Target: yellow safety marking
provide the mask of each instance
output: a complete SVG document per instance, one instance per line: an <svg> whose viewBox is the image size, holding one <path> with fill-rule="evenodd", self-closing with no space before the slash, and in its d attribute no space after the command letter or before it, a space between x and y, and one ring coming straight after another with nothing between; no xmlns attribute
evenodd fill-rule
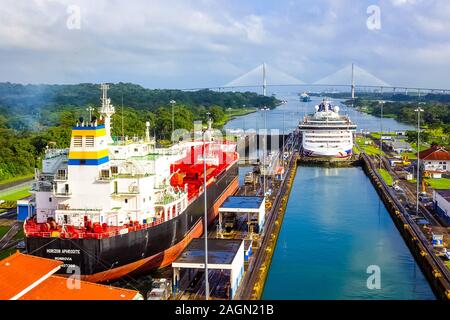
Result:
<svg viewBox="0 0 450 320"><path fill-rule="evenodd" d="M93 130L72 130L72 137L75 136L93 136L97 137L104 136L106 135L106 131L105 128L101 128L103 129Z"/></svg>
<svg viewBox="0 0 450 320"><path fill-rule="evenodd" d="M437 278L441 277L441 273L436 270L433 270L433 274L435 278Z"/></svg>
<svg viewBox="0 0 450 320"><path fill-rule="evenodd" d="M106 149L98 151L70 151L69 154L69 159L100 159L104 157L108 156L108 150Z"/></svg>

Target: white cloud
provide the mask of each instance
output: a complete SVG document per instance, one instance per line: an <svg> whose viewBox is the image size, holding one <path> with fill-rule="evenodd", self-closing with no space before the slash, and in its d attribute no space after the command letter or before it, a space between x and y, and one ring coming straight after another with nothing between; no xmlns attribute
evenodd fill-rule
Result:
<svg viewBox="0 0 450 320"><path fill-rule="evenodd" d="M417 0L391 0L391 1L394 6L398 6L409 5L414 4L418 2Z"/></svg>
<svg viewBox="0 0 450 320"><path fill-rule="evenodd" d="M274 3L265 1L159 0L146 1L90 0L2 0L0 11L0 70L0 81L43 82L130 81L153 87L194 87L226 83L264 61L301 79L312 82L354 61L369 70L376 70L376 76L392 84L428 85L439 86L448 80L441 70L448 65L450 2L443 0L380 0L382 29L374 33L366 28L367 8L374 1L331 0L278 1ZM78 4L81 10L81 30L66 29L67 5ZM412 72L421 76L411 77Z"/></svg>

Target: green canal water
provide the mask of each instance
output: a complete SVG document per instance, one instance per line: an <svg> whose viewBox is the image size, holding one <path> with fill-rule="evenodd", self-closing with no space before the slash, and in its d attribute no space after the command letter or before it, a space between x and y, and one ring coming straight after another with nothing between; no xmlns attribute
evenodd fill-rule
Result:
<svg viewBox="0 0 450 320"><path fill-rule="evenodd" d="M372 185L361 168L341 168L299 167L291 193L283 223L263 294L263 299L436 299L431 289L421 271L392 221L390 216ZM378 266L380 271L380 289L368 289L367 280L372 274L367 273L368 266Z"/></svg>

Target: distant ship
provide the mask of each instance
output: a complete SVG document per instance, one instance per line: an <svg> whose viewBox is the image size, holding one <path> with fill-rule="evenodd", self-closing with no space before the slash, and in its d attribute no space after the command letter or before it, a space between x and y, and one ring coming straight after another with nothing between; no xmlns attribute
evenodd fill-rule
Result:
<svg viewBox="0 0 450 320"><path fill-rule="evenodd" d="M310 102L311 100L310 96L305 92L304 91L301 95L300 93L300 100L303 102Z"/></svg>
<svg viewBox="0 0 450 320"><path fill-rule="evenodd" d="M211 120L204 136L190 141L181 141L168 148L156 148L154 139L150 138L149 122L143 139L136 137L119 141L111 136L111 118L115 111L107 95L107 86L104 85L100 120L93 118L86 121L81 120L73 127L69 149L48 149L43 160L42 170L38 172L32 190L35 195L34 203L30 203L30 215L24 224L27 250L29 254L64 261L60 274L79 269L84 280L102 282L122 277L130 273L138 273L170 265L192 239L200 236L204 229L203 214L204 196L207 192L208 222L214 221L220 206L228 196L234 194L238 186L238 154L234 143L212 139ZM203 154L206 160L206 191L203 186Z"/></svg>
<svg viewBox="0 0 450 320"><path fill-rule="evenodd" d="M299 124L299 128L302 133L301 155L305 157L330 159L348 159L352 156L353 140L353 134L356 130L356 124L353 124L349 117L339 115L339 106L333 106L326 98L321 103L315 106L315 113L304 117L303 121Z"/></svg>

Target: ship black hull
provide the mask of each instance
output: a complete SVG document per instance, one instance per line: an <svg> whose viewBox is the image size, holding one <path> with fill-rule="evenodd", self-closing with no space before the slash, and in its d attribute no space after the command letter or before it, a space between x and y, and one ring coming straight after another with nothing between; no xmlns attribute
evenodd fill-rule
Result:
<svg viewBox="0 0 450 320"><path fill-rule="evenodd" d="M63 274L72 274L79 271L83 275L89 275L100 274L100 277L95 277L94 281L104 281L119 277L121 273L129 273L141 269L145 264L136 264L137 261L146 261L147 266L160 267L177 257L166 257L171 248L185 248L186 237L203 230L204 204L204 193L190 204L182 214L168 221L148 229L144 229L104 239L72 239L27 237L26 242L27 252L32 255L59 260L64 263L59 272ZM238 171L237 162L221 173L207 189L208 215L209 223L213 221L217 212L216 208L225 200L225 196L233 193L237 187ZM114 269L122 269L122 272L113 272ZM148 258L152 258L152 263L147 262Z"/></svg>

